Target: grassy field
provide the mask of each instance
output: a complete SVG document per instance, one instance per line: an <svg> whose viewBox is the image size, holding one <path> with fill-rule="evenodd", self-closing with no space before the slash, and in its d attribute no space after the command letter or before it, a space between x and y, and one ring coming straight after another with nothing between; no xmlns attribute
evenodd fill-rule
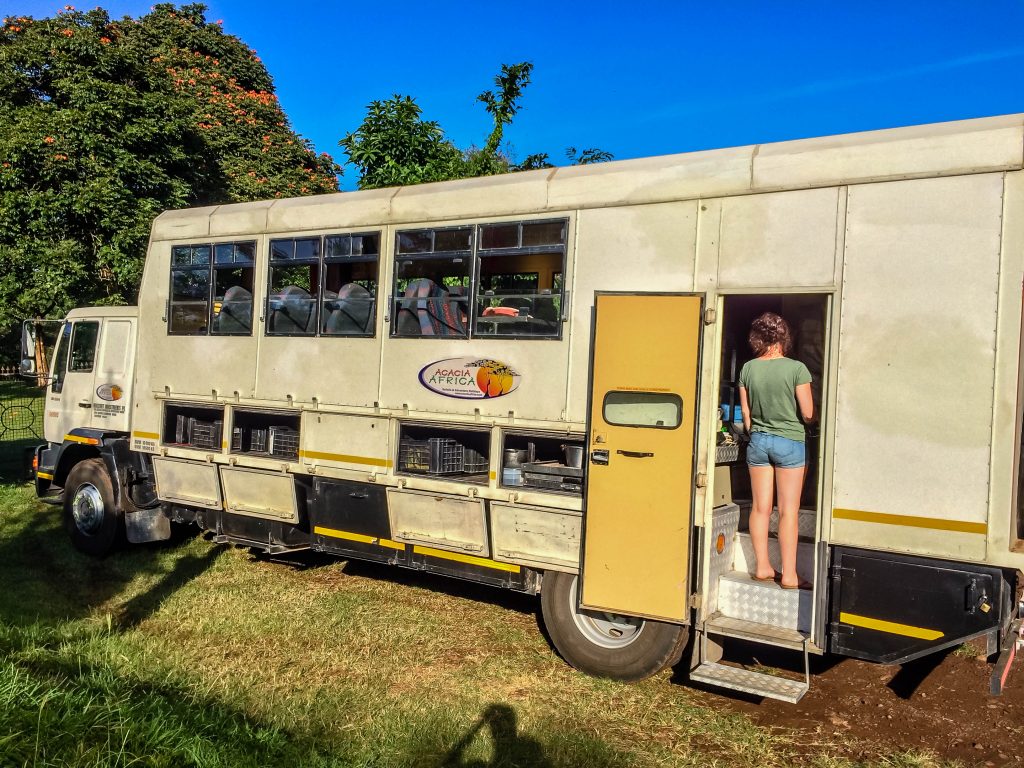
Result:
<svg viewBox="0 0 1024 768"><path fill-rule="evenodd" d="M535 599L368 564L347 564L310 555L277 562L256 557L245 550L217 547L199 536L127 550L99 562L74 553L61 529L59 509L36 502L27 486L0 486L0 766L549 766L808 766L851 768L836 746L762 728L716 704L716 698L671 681L670 672L631 687L589 678L568 668L549 647L538 628ZM892 767L937 765L925 755L896 755L876 763Z"/></svg>

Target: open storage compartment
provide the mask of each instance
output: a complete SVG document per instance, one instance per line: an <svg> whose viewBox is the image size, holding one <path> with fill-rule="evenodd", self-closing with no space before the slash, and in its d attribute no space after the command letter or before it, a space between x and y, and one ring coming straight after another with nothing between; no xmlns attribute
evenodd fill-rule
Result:
<svg viewBox="0 0 1024 768"><path fill-rule="evenodd" d="M470 482L486 483L488 479L489 459L489 432L480 430L460 429L439 426L406 424L400 424L400 433L397 468L399 473L443 477Z"/></svg>
<svg viewBox="0 0 1024 768"><path fill-rule="evenodd" d="M220 451L222 447L222 440L224 409L220 407L198 406L175 403L166 403L164 410L164 417L162 439L164 445L196 448Z"/></svg>
<svg viewBox="0 0 1024 768"><path fill-rule="evenodd" d="M297 413L234 409L233 416L231 447L231 453L272 457L294 461L298 459L300 417Z"/></svg>
<svg viewBox="0 0 1024 768"><path fill-rule="evenodd" d="M586 454L583 435L545 435L540 433L518 432L504 432L503 440L501 485L505 487L522 487L531 489L581 495Z"/></svg>

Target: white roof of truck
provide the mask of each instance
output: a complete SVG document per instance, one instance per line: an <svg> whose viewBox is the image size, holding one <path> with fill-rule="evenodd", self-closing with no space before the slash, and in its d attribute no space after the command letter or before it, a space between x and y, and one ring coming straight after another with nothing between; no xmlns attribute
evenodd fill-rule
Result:
<svg viewBox="0 0 1024 768"><path fill-rule="evenodd" d="M613 162L557 168L429 184L169 211L154 220L153 239L172 240L260 233L430 222L702 198L902 179L1024 169L1024 114L1011 115Z"/></svg>

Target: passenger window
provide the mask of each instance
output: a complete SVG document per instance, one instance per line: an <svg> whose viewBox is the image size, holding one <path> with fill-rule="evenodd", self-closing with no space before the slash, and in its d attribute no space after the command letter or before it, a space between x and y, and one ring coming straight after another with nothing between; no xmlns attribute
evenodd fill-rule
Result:
<svg viewBox="0 0 1024 768"><path fill-rule="evenodd" d="M252 295L254 279L255 243L222 243L214 246L214 280L213 333L220 335L251 335L252 328L253 302Z"/></svg>
<svg viewBox="0 0 1024 768"><path fill-rule="evenodd" d="M71 344L71 351L68 366L68 372L92 372L94 363L98 336L99 323L95 322L76 322L74 326Z"/></svg>
<svg viewBox="0 0 1024 768"><path fill-rule="evenodd" d="M321 238L271 240L270 269L267 303L267 335L315 335L317 326L317 310L319 291L320 252Z"/></svg>
<svg viewBox="0 0 1024 768"><path fill-rule="evenodd" d="M562 303L561 276L564 266L566 231L566 221L550 221L480 225L479 272L474 328L475 336L556 337L560 335Z"/></svg>
<svg viewBox="0 0 1024 768"><path fill-rule="evenodd" d="M603 404L603 418L608 424L618 426L676 429L682 423L683 409L682 399L678 395L670 393L623 391L614 391L606 393Z"/></svg>
<svg viewBox="0 0 1024 768"><path fill-rule="evenodd" d="M367 234L333 235L325 237L323 261L323 292L320 316L320 330L323 335L340 336L373 336L376 312L379 248L379 236L376 232Z"/></svg>
<svg viewBox="0 0 1024 768"><path fill-rule="evenodd" d="M472 260L473 226L448 229L431 229L400 232L396 235L396 260L391 334L395 336L468 337L469 303Z"/></svg>
<svg viewBox="0 0 1024 768"><path fill-rule="evenodd" d="M252 295L254 275L255 242L242 242L176 246L172 247L168 332L172 335L251 335L252 323Z"/></svg>

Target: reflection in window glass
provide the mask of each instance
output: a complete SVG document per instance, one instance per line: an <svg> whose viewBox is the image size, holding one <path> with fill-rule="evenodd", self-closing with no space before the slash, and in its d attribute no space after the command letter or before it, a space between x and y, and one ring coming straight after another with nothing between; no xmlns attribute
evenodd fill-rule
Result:
<svg viewBox="0 0 1024 768"><path fill-rule="evenodd" d="M324 286L320 316L320 332L325 335L365 336L372 335L376 313L378 236L374 234L329 236L325 238Z"/></svg>
<svg viewBox="0 0 1024 768"><path fill-rule="evenodd" d="M97 322L80 322L75 323L72 337L70 358L68 368L68 372L91 372L94 364L99 326Z"/></svg>
<svg viewBox="0 0 1024 768"><path fill-rule="evenodd" d="M169 332L173 334L205 334L207 329L207 321L209 314L209 287L210 277L208 269L193 269L176 269L172 271L172 286L169 323Z"/></svg>
<svg viewBox="0 0 1024 768"><path fill-rule="evenodd" d="M50 390L54 393L61 393L64 379L67 368L69 346L72 329L72 324L68 322L63 324L59 338L55 348L53 361L50 368L53 372L53 379Z"/></svg>
<svg viewBox="0 0 1024 768"><path fill-rule="evenodd" d="M603 418L609 424L619 426L643 427L673 429L682 423L682 400L678 395L671 393L612 391L605 395L603 406Z"/></svg>

